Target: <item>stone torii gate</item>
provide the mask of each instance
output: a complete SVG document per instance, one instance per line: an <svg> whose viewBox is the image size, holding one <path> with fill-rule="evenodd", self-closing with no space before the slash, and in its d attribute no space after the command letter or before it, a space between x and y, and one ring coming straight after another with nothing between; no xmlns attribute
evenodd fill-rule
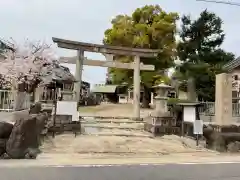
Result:
<svg viewBox="0 0 240 180"><path fill-rule="evenodd" d="M150 71L154 71L155 67L152 65L145 65L140 62L140 57L157 57L159 50L148 49L130 48L115 46L102 45L73 41L62 39L52 37L53 43L57 43L58 47L68 49L76 50L78 51L76 59L61 59L60 63L69 63L76 64L76 70L75 77L78 82L74 85L75 97L76 101L79 101L81 85L83 65L95 66L106 67L126 69L134 69L134 98L133 102L134 110L133 118L140 119L140 70ZM100 53L104 54L106 58L106 61L95 60L91 60L84 58L84 51ZM114 54L115 55L134 56L134 63L124 63L113 61Z"/></svg>

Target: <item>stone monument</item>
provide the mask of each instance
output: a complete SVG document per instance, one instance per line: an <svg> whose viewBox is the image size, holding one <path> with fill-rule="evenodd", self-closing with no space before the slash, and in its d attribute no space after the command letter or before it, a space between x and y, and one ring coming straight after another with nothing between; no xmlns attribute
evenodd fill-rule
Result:
<svg viewBox="0 0 240 180"><path fill-rule="evenodd" d="M229 125L233 123L232 120L232 78L231 74L223 73L221 74L216 75L216 79L215 96L215 121L217 125Z"/></svg>

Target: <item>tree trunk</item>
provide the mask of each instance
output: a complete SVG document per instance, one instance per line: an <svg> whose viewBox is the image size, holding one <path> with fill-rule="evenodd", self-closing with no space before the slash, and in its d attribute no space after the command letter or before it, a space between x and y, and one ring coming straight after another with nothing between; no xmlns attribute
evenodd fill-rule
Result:
<svg viewBox="0 0 240 180"><path fill-rule="evenodd" d="M144 85L143 99L142 104L142 108L150 108L150 105L149 105L151 101L151 92L149 88L145 86Z"/></svg>
<svg viewBox="0 0 240 180"><path fill-rule="evenodd" d="M193 77L189 77L191 78L188 78L187 85L187 97L188 97L187 99L191 101L195 101L194 102L196 101L196 96L197 98L196 92L195 79Z"/></svg>

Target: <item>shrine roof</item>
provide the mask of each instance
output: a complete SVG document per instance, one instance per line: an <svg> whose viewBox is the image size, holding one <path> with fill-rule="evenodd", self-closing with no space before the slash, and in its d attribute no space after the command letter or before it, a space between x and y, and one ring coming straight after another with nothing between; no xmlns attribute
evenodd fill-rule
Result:
<svg viewBox="0 0 240 180"><path fill-rule="evenodd" d="M228 70L226 71L230 72L236 68L240 66L240 57L237 58L229 62L223 66L225 70Z"/></svg>

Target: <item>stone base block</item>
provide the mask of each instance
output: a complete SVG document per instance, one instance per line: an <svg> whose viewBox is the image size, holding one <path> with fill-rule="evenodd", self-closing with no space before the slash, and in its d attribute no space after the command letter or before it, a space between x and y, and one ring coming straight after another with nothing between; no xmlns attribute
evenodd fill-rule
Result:
<svg viewBox="0 0 240 180"><path fill-rule="evenodd" d="M226 151L232 151L232 146L233 144L238 145L240 141L240 126L235 125L231 125L225 126L227 125L222 126L218 125L208 125L208 126L204 128L204 134L203 134L206 139L208 148L223 152ZM240 146L238 151L240 152ZM236 148L235 145L234 148Z"/></svg>
<svg viewBox="0 0 240 180"><path fill-rule="evenodd" d="M144 126L144 130L153 134L156 136L169 135L173 134L176 135L180 135L180 127L172 126L155 126L152 124L145 123Z"/></svg>
<svg viewBox="0 0 240 180"><path fill-rule="evenodd" d="M211 125L211 127L212 127L214 131L218 132L227 133L229 132L234 133L240 133L240 126L234 125L223 125L225 126L217 125Z"/></svg>
<svg viewBox="0 0 240 180"><path fill-rule="evenodd" d="M176 119L170 116L159 116L157 117L151 117L152 119L152 124L155 124L157 126L176 126Z"/></svg>
<svg viewBox="0 0 240 180"><path fill-rule="evenodd" d="M71 131L69 132L80 132L81 130L81 126L80 122L70 122L72 123L64 124L58 124L54 127L50 127L48 131L48 132L52 133L53 132L60 133L67 132Z"/></svg>

